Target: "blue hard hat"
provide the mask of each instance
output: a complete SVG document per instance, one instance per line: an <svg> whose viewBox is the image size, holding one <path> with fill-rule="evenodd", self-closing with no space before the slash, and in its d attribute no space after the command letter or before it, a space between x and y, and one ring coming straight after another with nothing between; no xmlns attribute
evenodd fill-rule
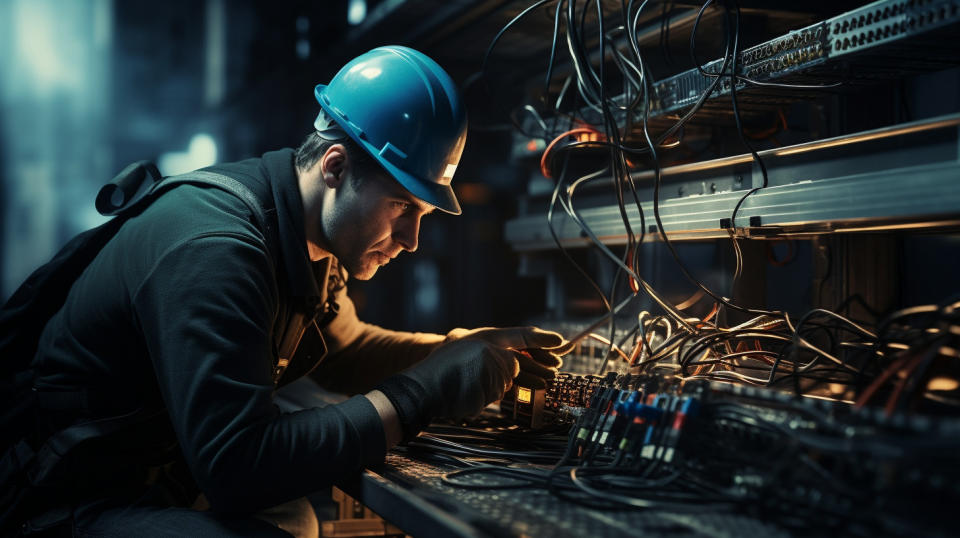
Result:
<svg viewBox="0 0 960 538"><path fill-rule="evenodd" d="M418 51L402 46L386 46L374 49L350 61L334 77L328 85L317 85L314 94L322 109L355 141L361 146L412 195L445 212L460 215L461 209L450 184L463 150L467 128L466 112L453 80L436 62ZM319 131L327 125L322 112L314 124Z"/></svg>

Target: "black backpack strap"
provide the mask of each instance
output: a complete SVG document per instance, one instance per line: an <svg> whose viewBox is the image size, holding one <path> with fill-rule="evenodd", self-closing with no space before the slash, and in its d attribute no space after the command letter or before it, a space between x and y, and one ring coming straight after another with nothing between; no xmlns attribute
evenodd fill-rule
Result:
<svg viewBox="0 0 960 538"><path fill-rule="evenodd" d="M139 408L123 415L94 420L73 425L53 435L36 450L35 457L36 465L30 466L27 478L32 486L47 486L64 479L59 474L61 462L66 455L83 443L92 439L102 438L110 435L132 426L165 416L165 409L149 409Z"/></svg>
<svg viewBox="0 0 960 538"><path fill-rule="evenodd" d="M146 197L152 199L168 189L180 184L208 185L219 188L233 194L243 200L253 212L259 226L263 233L268 251L274 260L279 260L279 239L276 209L271 192L256 194L248 185L232 177L207 170L200 170L180 175L167 177L156 183Z"/></svg>
<svg viewBox="0 0 960 538"><path fill-rule="evenodd" d="M139 212L164 192L179 184L192 184L213 186L231 193L243 200L253 212L267 243L268 250L275 260L278 254L279 240L277 229L276 210L272 194L268 189L260 189L265 192L257 193L242 181L230 176L205 169L163 178L155 165L147 161L138 161L129 165L99 190L96 200L96 208L103 216L115 216L124 219Z"/></svg>
<svg viewBox="0 0 960 538"><path fill-rule="evenodd" d="M131 427L154 421L165 416L165 409L148 410L140 408L126 414L72 425L54 434L35 450L27 440L21 440L7 450L0 459L0 482L4 487L0 499L0 534L5 536L17 526L22 526L21 533L28 534L37 531L63 530L73 513L58 495L59 488L70 482L69 474L76 463L68 460L68 455L89 441L104 438Z"/></svg>

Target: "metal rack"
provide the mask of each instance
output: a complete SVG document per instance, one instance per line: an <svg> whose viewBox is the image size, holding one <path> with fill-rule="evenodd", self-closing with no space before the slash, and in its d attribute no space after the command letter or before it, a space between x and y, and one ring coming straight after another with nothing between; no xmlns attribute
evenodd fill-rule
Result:
<svg viewBox="0 0 960 538"><path fill-rule="evenodd" d="M960 221L960 115L953 115L760 152L768 171L770 186L747 197L737 214L737 232L743 237L769 237L782 235L913 228L955 228ZM666 168L662 171L663 191L669 194L659 204L665 231L679 239L706 239L727 237L731 214L738 200L751 189L762 185L762 173L749 154ZM505 238L517 252L555 248L544 211L517 217L506 224ZM594 205L587 199L579 215L598 237L611 244L626 244L627 235L617 206ZM559 211L554 216L554 228L565 247L588 244L574 220ZM649 171L632 175L642 194L651 194L654 175ZM631 225L638 231L642 221L635 206L627 207ZM653 225L653 203L649 201L642 203L646 226ZM609 179L596 181L609 187Z"/></svg>

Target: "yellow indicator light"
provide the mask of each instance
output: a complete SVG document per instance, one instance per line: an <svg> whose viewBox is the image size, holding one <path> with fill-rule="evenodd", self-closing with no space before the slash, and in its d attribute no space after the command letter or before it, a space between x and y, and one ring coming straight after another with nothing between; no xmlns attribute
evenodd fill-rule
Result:
<svg viewBox="0 0 960 538"><path fill-rule="evenodd" d="M532 401L532 392L529 388L518 387L517 398L517 402L527 404Z"/></svg>

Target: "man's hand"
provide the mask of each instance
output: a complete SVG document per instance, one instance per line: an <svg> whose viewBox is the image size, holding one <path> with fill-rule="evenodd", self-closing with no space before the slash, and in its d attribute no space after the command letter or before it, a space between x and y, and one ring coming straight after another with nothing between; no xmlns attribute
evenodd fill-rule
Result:
<svg viewBox="0 0 960 538"><path fill-rule="evenodd" d="M464 332L460 338L454 338L435 349L426 359L381 383L377 388L390 400L399 413L405 438L410 439L434 417L459 418L479 413L486 405L501 398L510 387L524 365L539 375L554 375L558 359L545 359L550 366L545 366L533 356L532 351L559 346L562 342L560 335L530 327L501 329L480 329ZM526 355L518 352L528 350Z"/></svg>
<svg viewBox="0 0 960 538"><path fill-rule="evenodd" d="M449 332L444 342L474 339L482 340L515 351L520 370L517 380L522 386L532 388L544 388L547 380L555 378L562 361L560 355L551 351L560 347L564 342L562 336L557 333L532 327L494 328L487 327L469 330L458 328Z"/></svg>

